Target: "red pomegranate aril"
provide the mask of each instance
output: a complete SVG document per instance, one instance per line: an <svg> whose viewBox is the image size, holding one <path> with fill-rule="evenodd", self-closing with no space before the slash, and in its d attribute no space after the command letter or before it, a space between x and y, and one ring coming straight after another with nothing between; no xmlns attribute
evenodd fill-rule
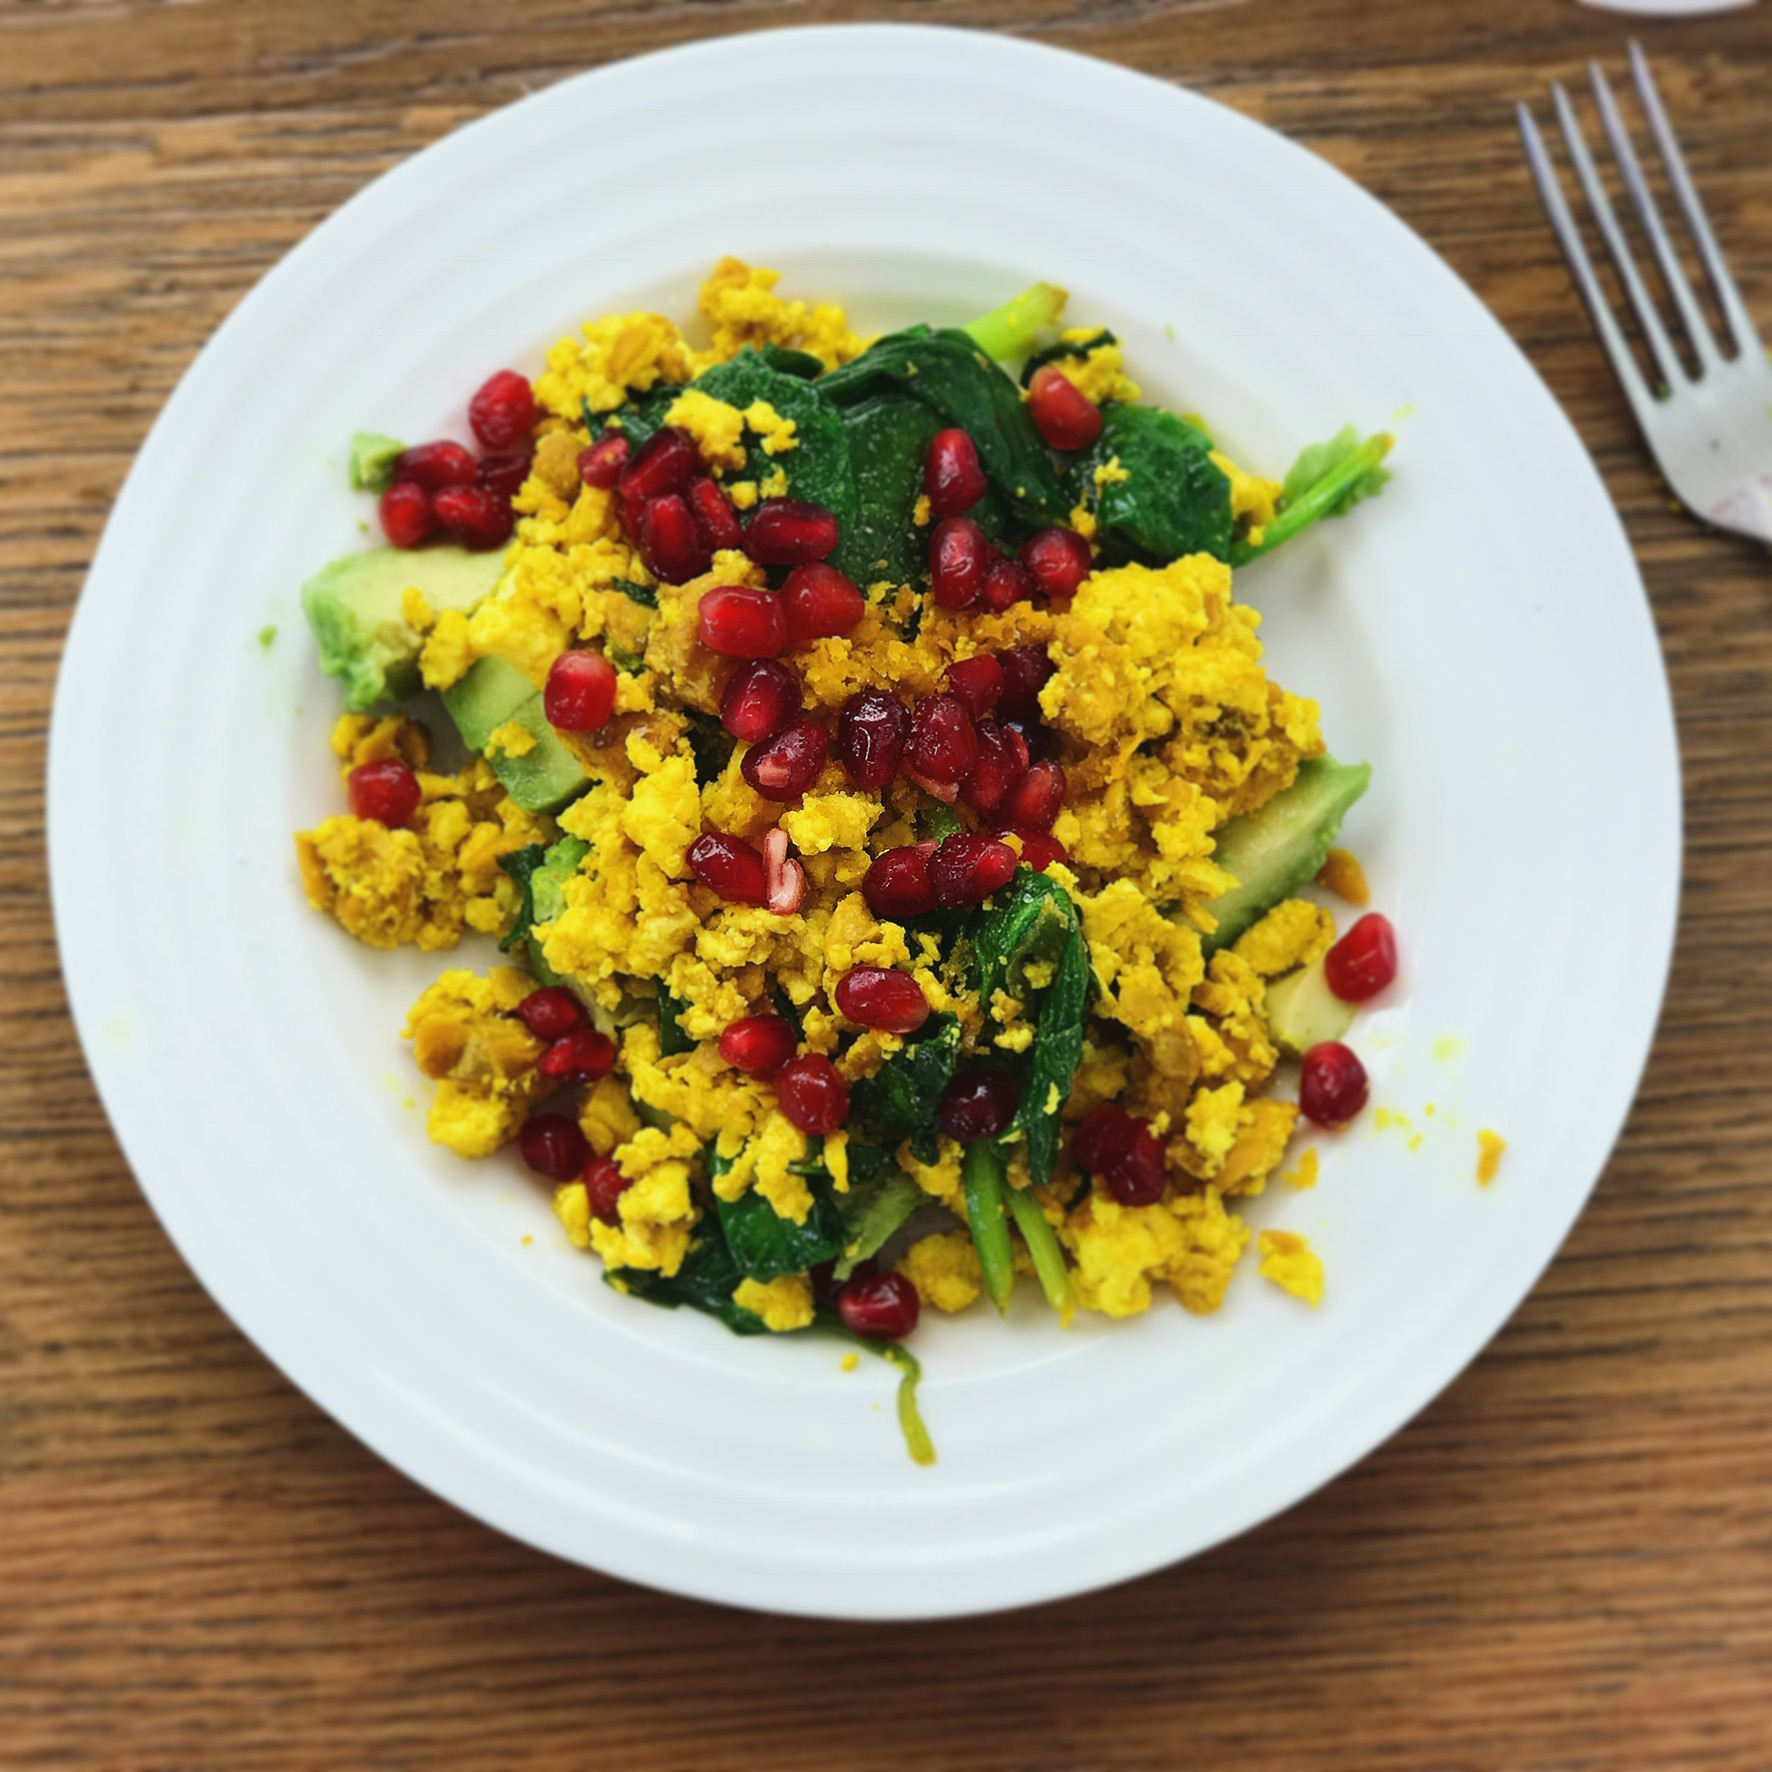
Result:
<svg viewBox="0 0 1772 1772"><path fill-rule="evenodd" d="M681 584L708 571L712 557L694 514L683 494L671 493L651 498L641 509L639 532L640 550L646 565L655 576L673 584Z"/></svg>
<svg viewBox="0 0 1772 1772"><path fill-rule="evenodd" d="M985 608L994 613L1001 613L1020 601L1031 600L1036 589L1032 577L1019 561L1000 558L991 562L986 571L980 599Z"/></svg>
<svg viewBox="0 0 1772 1772"><path fill-rule="evenodd" d="M1037 589L1051 599L1064 600L1072 597L1094 567L1088 542L1075 530L1056 526L1039 532L1023 543L1020 553L1021 562L1032 578Z"/></svg>
<svg viewBox="0 0 1772 1772"><path fill-rule="evenodd" d="M728 1025L719 1037L718 1048L721 1058L746 1075L763 1079L774 1076L794 1055L798 1042L793 1026L782 1016L761 1015L741 1019Z"/></svg>
<svg viewBox="0 0 1772 1772"><path fill-rule="evenodd" d="M805 870L800 861L788 856L789 840L787 832L778 825L766 834L764 845L766 907L773 915L788 916L797 914L803 904L806 886Z"/></svg>
<svg viewBox="0 0 1772 1772"><path fill-rule="evenodd" d="M532 458L526 454L508 453L486 456L479 464L478 483L496 496L508 502L513 499L529 476Z"/></svg>
<svg viewBox="0 0 1772 1772"><path fill-rule="evenodd" d="M1004 681L998 705L998 716L1005 721L1038 722L1041 717L1038 694L1057 669L1041 646L1024 644L1002 650L996 656L1003 671Z"/></svg>
<svg viewBox="0 0 1772 1772"><path fill-rule="evenodd" d="M1131 1132L1123 1147L1114 1151L1102 1166L1101 1174L1110 1193L1121 1206L1141 1207L1154 1205L1161 1199L1166 1185L1166 1162L1162 1144L1145 1120L1133 1117L1130 1121Z"/></svg>
<svg viewBox="0 0 1772 1772"><path fill-rule="evenodd" d="M1064 844L1046 832L1017 830L1016 834L1021 842L1021 863L1038 872L1043 872L1053 864L1068 861L1068 851Z"/></svg>
<svg viewBox="0 0 1772 1772"><path fill-rule="evenodd" d="M1013 1120L1018 1103L1018 1090L1013 1078L1002 1072L976 1068L956 1075L944 1089L938 1108L938 1122L942 1133L964 1144L1000 1135Z"/></svg>
<svg viewBox="0 0 1772 1772"><path fill-rule="evenodd" d="M609 432L578 455L577 467L582 483L600 490L613 491L633 452L629 439L619 432Z"/></svg>
<svg viewBox="0 0 1772 1772"><path fill-rule="evenodd" d="M611 1157L594 1158L584 1170L583 1178L592 1217L605 1225L616 1226L620 1223L619 1200L632 1184L631 1178L625 1176Z"/></svg>
<svg viewBox="0 0 1772 1772"><path fill-rule="evenodd" d="M927 791L951 803L960 783L970 774L979 757L976 725L964 702L956 695L944 692L920 700L912 715L910 736L903 755L903 769L908 776Z"/></svg>
<svg viewBox="0 0 1772 1772"><path fill-rule="evenodd" d="M1001 726L994 720L986 718L977 722L978 758L973 769L961 786L960 800L983 815L996 812L1028 771L1029 756L1026 744L1019 734Z"/></svg>
<svg viewBox="0 0 1772 1772"><path fill-rule="evenodd" d="M765 566L792 566L823 560L836 546L841 535L836 514L821 505L793 498L768 499L757 506L745 535L745 549L752 561Z"/></svg>
<svg viewBox="0 0 1772 1772"><path fill-rule="evenodd" d="M720 586L703 594L698 611L698 633L702 642L714 651L729 656L754 659L775 657L786 643L786 617L780 598L770 591L753 587Z"/></svg>
<svg viewBox="0 0 1772 1772"><path fill-rule="evenodd" d="M981 903L1011 881L1017 864L1014 851L1000 840L975 833L954 833L943 840L929 862L929 875L939 905L946 908L965 908Z"/></svg>
<svg viewBox="0 0 1772 1772"><path fill-rule="evenodd" d="M687 432L666 425L657 431L631 457L619 472L617 485L624 497L644 502L669 493L681 493L701 467L699 451L693 438Z"/></svg>
<svg viewBox="0 0 1772 1772"><path fill-rule="evenodd" d="M778 1071L773 1081L781 1110L791 1124L809 1135L825 1135L839 1130L848 1116L849 1088L831 1060L819 1054L805 1053L793 1058Z"/></svg>
<svg viewBox="0 0 1772 1772"><path fill-rule="evenodd" d="M687 861L696 878L727 902L760 905L766 903L767 887L764 859L760 852L742 839L723 833L712 832L701 835L688 847Z"/></svg>
<svg viewBox="0 0 1772 1772"><path fill-rule="evenodd" d="M394 483L410 482L418 485L428 492L436 492L449 487L472 485L478 477L478 464L472 454L461 444L448 440L440 440L410 447L396 457L393 468Z"/></svg>
<svg viewBox="0 0 1772 1772"><path fill-rule="evenodd" d="M690 481L686 496L703 543L712 552L742 549L744 533L736 513L718 484L710 476L700 475Z"/></svg>
<svg viewBox="0 0 1772 1772"><path fill-rule="evenodd" d="M1031 764L1009 791L1001 807L1004 821L1020 829L1048 831L1064 804L1068 785L1063 768L1057 762L1042 760Z"/></svg>
<svg viewBox="0 0 1772 1772"><path fill-rule="evenodd" d="M431 501L434 514L466 550L484 552L500 547L510 538L514 525L514 516L509 502L480 485L450 487L434 494Z"/></svg>
<svg viewBox="0 0 1772 1772"><path fill-rule="evenodd" d="M938 432L931 441L925 456L923 481L932 514L938 519L961 515L977 503L987 490L987 483L974 442L962 428L947 428Z"/></svg>
<svg viewBox="0 0 1772 1772"><path fill-rule="evenodd" d="M929 554L932 590L938 605L958 611L978 600L994 550L977 523L967 517L949 517L938 523L931 536Z"/></svg>
<svg viewBox="0 0 1772 1772"><path fill-rule="evenodd" d="M422 789L413 770L404 762L395 757L365 763L355 768L347 776L347 792L352 811L358 818L379 822L390 827L404 826L417 810L422 800Z"/></svg>
<svg viewBox="0 0 1772 1772"><path fill-rule="evenodd" d="M912 730L912 714L894 697L882 691L866 690L851 696L840 713L836 738L837 757L854 785L867 790L880 790L896 776Z"/></svg>
<svg viewBox="0 0 1772 1772"><path fill-rule="evenodd" d="M1367 1072L1359 1058L1341 1042L1326 1042L1308 1049L1301 1062L1300 1109L1304 1117L1325 1128L1340 1127L1353 1119L1367 1102L1369 1091Z"/></svg>
<svg viewBox="0 0 1772 1772"><path fill-rule="evenodd" d="M1070 1153L1073 1162L1079 1169L1092 1174L1099 1173L1130 1147L1137 1126L1131 1116L1114 1102L1104 1102L1092 1109L1076 1126L1071 1136Z"/></svg>
<svg viewBox="0 0 1772 1772"><path fill-rule="evenodd" d="M990 712L1002 692L1004 681L1002 666L994 655L982 654L950 665L947 674L948 688L961 699L975 718L981 718Z"/></svg>
<svg viewBox="0 0 1772 1772"><path fill-rule="evenodd" d="M836 1006L847 1019L861 1026L902 1036L918 1030L928 1018L930 1011L922 986L908 973L882 967L860 966L850 969L836 985L834 994Z"/></svg>
<svg viewBox="0 0 1772 1772"><path fill-rule="evenodd" d="M1029 404L1034 423L1044 441L1052 448L1067 451L1086 448L1098 438L1103 427L1101 412L1062 370L1049 363L1036 371L1029 385Z"/></svg>
<svg viewBox="0 0 1772 1772"><path fill-rule="evenodd" d="M582 1029L563 1036L552 1043L537 1061L536 1069L539 1076L552 1085L571 1086L594 1082L609 1074L614 1064L616 1049L610 1036L594 1029Z"/></svg>
<svg viewBox="0 0 1772 1772"><path fill-rule="evenodd" d="M803 702L799 679L784 665L773 659L757 659L740 664L728 681L721 700L721 721L727 732L748 744L761 744L774 737L797 715Z"/></svg>
<svg viewBox="0 0 1772 1772"><path fill-rule="evenodd" d="M395 547L408 550L420 548L437 532L438 521L432 508L430 494L415 481L395 481L381 495L378 508L381 525L388 540Z"/></svg>
<svg viewBox="0 0 1772 1772"><path fill-rule="evenodd" d="M564 1182L578 1177L584 1170L591 1154L588 1142L576 1121L562 1113L546 1112L532 1115L525 1121L518 1134L519 1153L528 1168L552 1180Z"/></svg>
<svg viewBox="0 0 1772 1772"><path fill-rule="evenodd" d="M919 1320L920 1300L914 1284L905 1276L896 1272L855 1274L843 1283L837 1294L837 1311L844 1328L851 1334L867 1340L887 1342L903 1339L914 1331Z"/></svg>
<svg viewBox="0 0 1772 1772"><path fill-rule="evenodd" d="M483 384L470 401L468 411L470 426L482 446L490 451L504 451L528 437L535 421L536 411L532 387L525 377L509 369L496 372Z"/></svg>
<svg viewBox="0 0 1772 1772"><path fill-rule="evenodd" d="M550 986L533 991L518 1004L516 1013L533 1035L550 1043L587 1026L588 1014L577 996L568 987Z"/></svg>
<svg viewBox="0 0 1772 1772"><path fill-rule="evenodd" d="M828 741L824 728L811 718L798 718L789 723L777 735L747 751L740 765L743 778L761 797L780 802L798 799L810 789L824 768L828 752Z"/></svg>
<svg viewBox="0 0 1772 1772"><path fill-rule="evenodd" d="M783 585L782 596L786 609L788 641L793 648L807 645L818 639L849 634L863 619L867 606L861 591L845 574L819 561L795 567Z"/></svg>
<svg viewBox="0 0 1772 1772"><path fill-rule="evenodd" d="M1364 1002L1375 996L1393 982L1398 972L1398 954L1394 928L1383 914L1370 913L1359 918L1324 957L1325 979L1334 995L1345 1002Z"/></svg>
<svg viewBox="0 0 1772 1772"><path fill-rule="evenodd" d="M919 847L907 846L889 850L873 860L864 876L861 889L865 900L876 917L900 921L936 910L938 903L929 868L929 855Z"/></svg>
<svg viewBox="0 0 1772 1772"><path fill-rule="evenodd" d="M549 724L561 732L586 733L600 730L610 718L617 690L617 674L603 654L573 649L557 656L550 667L543 693L543 709Z"/></svg>

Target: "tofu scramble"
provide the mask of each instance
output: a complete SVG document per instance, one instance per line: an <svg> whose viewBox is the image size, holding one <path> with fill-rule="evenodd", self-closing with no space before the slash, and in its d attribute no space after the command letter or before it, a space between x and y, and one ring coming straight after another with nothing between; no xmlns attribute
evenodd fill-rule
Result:
<svg viewBox="0 0 1772 1772"><path fill-rule="evenodd" d="M509 963L446 969L411 1008L404 1032L434 1089L428 1135L466 1160L516 1150L549 1183L564 1232L631 1298L706 1311L740 1334L830 1330L895 1360L912 1454L927 1456L904 1341L925 1309L962 1313L1027 1281L1061 1314L1137 1315L1166 1293L1192 1313L1217 1311L1252 1238L1239 1204L1264 1192L1301 1119L1339 1127L1365 1105L1366 1074L1342 1035L1398 967L1392 928L1370 913L1343 935L1302 886L1360 878L1332 841L1370 772L1328 756L1316 704L1266 675L1257 612L1235 598L1232 573L1380 488L1390 438L1343 435L1305 451L1283 482L1238 467L1195 422L1143 402L1112 332L1062 326L1063 292L1042 283L967 327L856 337L840 308L781 297L776 274L725 259L700 290L697 338L655 313L604 316L554 346L535 380L500 370L468 408L480 455L457 442L356 438L352 482L376 494L388 545L335 560L303 589L322 664L346 693L333 741L350 807L295 838L308 899L366 945L450 951L470 934L497 938ZM1315 1305L1324 1271L1301 1236L1263 1232L1260 1272ZM446 767L411 698L437 691L468 760ZM1298 1100L1269 1091L1284 1057L1299 1059Z"/></svg>

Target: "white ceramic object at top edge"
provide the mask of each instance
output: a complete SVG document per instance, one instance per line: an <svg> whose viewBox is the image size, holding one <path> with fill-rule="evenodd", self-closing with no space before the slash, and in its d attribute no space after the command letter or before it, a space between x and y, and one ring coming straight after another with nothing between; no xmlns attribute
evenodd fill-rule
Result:
<svg viewBox="0 0 1772 1772"><path fill-rule="evenodd" d="M1256 1524L1347 1468L1417 1412L1507 1320L1586 1201L1629 1105L1657 1013L1676 907L1678 774L1667 687L1639 576L1592 464L1537 377L1468 289L1398 220L1324 162L1230 110L1121 69L1016 40L922 28L842 27L720 39L573 78L459 131L367 188L295 249L239 306L181 382L127 480L79 605L57 694L49 777L57 929L84 1045L119 1138L167 1230L225 1311L314 1400L413 1479L504 1531L584 1564L673 1591L760 1608L867 1619L948 1615L1048 1600L1154 1569ZM706 266L728 250L784 269L786 290L847 301L862 325L963 318L1041 276L1070 286L1074 318L1114 326L1148 395L1206 415L1239 457L1271 469L1349 420L1397 429L1396 480L1381 500L1242 575L1280 680L1318 696L1333 749L1376 765L1348 831L1404 941L1406 979L1359 1024L1379 1103L1409 1116L1422 1141L1363 1125L1324 1141L1316 1191L1275 1187L1247 1216L1308 1234L1327 1262L1328 1300L1316 1315L1243 1268L1214 1319L1177 1309L1060 1332L1025 1287L1006 1325L981 1310L918 1331L937 1467L912 1466L893 1423L893 1374L817 1339L736 1340L708 1320L624 1302L566 1244L514 1159L467 1166L424 1142L421 1086L397 1037L406 1005L451 959L359 949L302 902L288 834L339 805L326 736L338 703L302 632L295 587L371 515L343 486L351 431L462 435L465 397L496 364L527 368L584 316L641 305L687 316ZM1511 1141L1499 1183L1473 1182L1477 1126Z"/></svg>

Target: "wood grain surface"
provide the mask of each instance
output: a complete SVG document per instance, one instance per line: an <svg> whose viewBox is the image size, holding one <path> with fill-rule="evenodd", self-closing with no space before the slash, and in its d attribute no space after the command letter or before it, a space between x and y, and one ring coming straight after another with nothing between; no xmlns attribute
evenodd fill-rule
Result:
<svg viewBox="0 0 1772 1772"><path fill-rule="evenodd" d="M1563 0L993 0L869 7L779 0L427 0L0 0L0 1767L253 1768L478 1766L672 1768L1492 1768L1772 1767L1772 559L1670 509L1568 286L1521 164L1509 107L1599 56L1620 61L1628 21ZM642 1591L550 1561L463 1518L378 1462L286 1383L214 1308L158 1228L112 1140L66 1013L47 901L42 774L56 655L107 509L154 414L216 323L281 253L362 184L459 123L587 66L713 33L854 17L935 20L1031 35L1197 87L1327 155L1418 227L1487 300L1569 408L1623 513L1649 584L1677 698L1688 800L1684 917L1666 1013L1635 1113L1590 1207L1535 1294L1486 1354L1412 1426L1331 1488L1239 1542L1122 1589L1018 1615L922 1627L836 1626L741 1615ZM1746 294L1772 327L1772 6L1675 23L1639 22Z"/></svg>

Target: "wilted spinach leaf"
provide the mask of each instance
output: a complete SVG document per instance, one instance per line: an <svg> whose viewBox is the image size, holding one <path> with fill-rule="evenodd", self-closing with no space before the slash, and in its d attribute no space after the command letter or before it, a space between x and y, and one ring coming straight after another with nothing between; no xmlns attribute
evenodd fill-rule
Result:
<svg viewBox="0 0 1772 1772"><path fill-rule="evenodd" d="M882 1134L890 1148L908 1136L913 1153L925 1164L938 1158L937 1111L942 1093L953 1076L960 1045L960 1031L957 1019L949 1013L931 1016L923 1038L889 1058L873 1076L856 1082L851 1095L852 1111L857 1120Z"/></svg>
<svg viewBox="0 0 1772 1772"><path fill-rule="evenodd" d="M658 1004L660 1057L694 1050L696 1042L683 1031L679 1017L688 1006L686 1002L673 996L661 980L658 986Z"/></svg>
<svg viewBox="0 0 1772 1772"><path fill-rule="evenodd" d="M1030 355L1024 362L1020 376L1021 387L1025 388L1029 386L1035 373L1047 364L1073 358L1086 357L1089 352L1104 345L1118 344L1117 336L1108 329L1102 329L1082 340L1071 342L1060 341Z"/></svg>
<svg viewBox="0 0 1772 1772"><path fill-rule="evenodd" d="M760 1317L734 1303L732 1295L745 1277L729 1247L718 1214L706 1213L696 1228L690 1250L678 1272L670 1278L650 1269L607 1269L604 1278L632 1296L669 1309L684 1305L715 1317L737 1334L755 1334L767 1332Z"/></svg>
<svg viewBox="0 0 1772 1772"><path fill-rule="evenodd" d="M1086 943L1073 915L1072 926L1053 978L1041 994L1034 1043L1029 1050L1014 1127L1025 1133L1030 1174L1036 1183L1049 1182L1056 1162L1062 1108L1070 1093L1081 1056L1090 985L1090 968Z"/></svg>
<svg viewBox="0 0 1772 1772"><path fill-rule="evenodd" d="M780 373L800 379L813 380L824 372L825 366L821 358L811 353L793 349L771 342L765 344L759 353L767 366Z"/></svg>
<svg viewBox="0 0 1772 1772"><path fill-rule="evenodd" d="M848 1234L845 1218L837 1204L828 1175L821 1173L807 1180L813 1203L804 1225L778 1215L770 1201L753 1189L733 1203L716 1198L716 1210L732 1259L744 1277L764 1281L807 1271L812 1266L837 1259L844 1250ZM729 1169L732 1162L709 1150L710 1170L717 1177Z"/></svg>
<svg viewBox="0 0 1772 1772"><path fill-rule="evenodd" d="M842 416L857 491L858 513L855 524L844 533L832 562L862 587L884 579L900 584L912 583L925 568L926 532L915 529L914 508L923 488L923 459L940 423L925 405L908 396L886 392L844 409Z"/></svg>
<svg viewBox="0 0 1772 1772"><path fill-rule="evenodd" d="M1211 460L1211 440L1174 414L1156 407L1110 402L1102 408L1103 430L1095 444L1072 464L1066 479L1074 498L1090 505L1096 516L1104 555L1111 563L1138 562L1160 565L1186 555L1206 552L1224 561L1230 558L1232 522L1228 476ZM1096 484L1096 470L1116 460L1125 477Z"/></svg>
<svg viewBox="0 0 1772 1772"><path fill-rule="evenodd" d="M630 600L644 607L657 608L657 594L655 589L619 577L609 580L609 588L619 591Z"/></svg>
<svg viewBox="0 0 1772 1772"><path fill-rule="evenodd" d="M972 936L979 973L979 1001L988 1014L993 996L1000 987L1019 997L1023 988L1022 973L1029 960L1059 960L1070 932L1076 927L1076 912L1066 892L1045 874L1021 865L1007 888L994 896L991 908L981 918Z"/></svg>

